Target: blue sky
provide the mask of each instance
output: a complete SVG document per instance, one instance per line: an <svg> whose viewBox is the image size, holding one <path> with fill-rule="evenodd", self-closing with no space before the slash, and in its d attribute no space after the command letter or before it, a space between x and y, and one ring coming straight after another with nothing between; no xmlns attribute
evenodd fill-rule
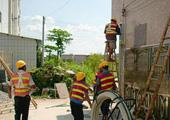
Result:
<svg viewBox="0 0 170 120"><path fill-rule="evenodd" d="M46 33L48 33L48 30L54 28L60 28L66 30L72 34L74 39L70 44L66 46L66 53L69 54L83 54L102 53L104 52L104 48L105 44L104 45L105 38L103 32L103 30L105 26L105 24L109 22L111 17L111 0L21 0L21 29L22 35L35 38L41 38L42 21L42 17L40 16L45 16L46 18ZM46 44L50 44L47 41Z"/></svg>

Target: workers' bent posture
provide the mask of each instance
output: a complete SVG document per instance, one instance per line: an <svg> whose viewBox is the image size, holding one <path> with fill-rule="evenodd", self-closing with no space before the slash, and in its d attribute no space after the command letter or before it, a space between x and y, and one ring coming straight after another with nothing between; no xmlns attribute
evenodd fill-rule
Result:
<svg viewBox="0 0 170 120"><path fill-rule="evenodd" d="M105 28L104 32L107 40L106 43L106 49L107 47L106 52L110 53L109 54L107 59L109 60L107 61L113 61L114 60L112 54L113 56L113 52L116 48L116 35L120 35L121 34L120 31L119 25L117 23L116 19L111 19L111 23L108 23L105 27Z"/></svg>
<svg viewBox="0 0 170 120"><path fill-rule="evenodd" d="M104 61L100 63L100 65L102 68L102 72L99 76L98 74L98 77L96 81L97 91L96 91L98 95L102 92L107 91L111 91L116 90L116 85L115 83L113 74L109 72L108 62L106 61ZM112 99L108 99L104 101L101 106L101 111L103 115L103 120L108 120L109 104L110 106L111 100Z"/></svg>
<svg viewBox="0 0 170 120"><path fill-rule="evenodd" d="M88 94L88 89L89 89L87 84L85 82L85 73L81 72L78 72L76 75L76 79L73 83L72 88L71 86L70 99L71 112L74 118L74 120L84 120L83 107L82 102L83 104L83 101L87 100L88 104L89 102L90 107L92 107Z"/></svg>
<svg viewBox="0 0 170 120"><path fill-rule="evenodd" d="M9 92L9 96L11 99L11 87L13 87L14 95L14 101L15 103L14 102L15 110L15 120L20 120L22 114L22 120L28 120L29 107L30 103L30 97L29 95L31 91L35 89L35 85L30 74L27 72L26 71L26 63L22 60L20 60L16 62L16 67L18 70L18 72L12 74L11 81L10 79L8 91Z"/></svg>

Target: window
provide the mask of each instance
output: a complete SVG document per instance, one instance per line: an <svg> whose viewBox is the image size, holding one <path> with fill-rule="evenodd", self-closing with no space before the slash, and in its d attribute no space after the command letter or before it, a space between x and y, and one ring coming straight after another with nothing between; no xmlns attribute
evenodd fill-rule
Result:
<svg viewBox="0 0 170 120"><path fill-rule="evenodd" d="M145 45L146 43L146 38L147 28L147 24L140 24L136 26L135 29L135 36L134 47L138 47L142 45Z"/></svg>

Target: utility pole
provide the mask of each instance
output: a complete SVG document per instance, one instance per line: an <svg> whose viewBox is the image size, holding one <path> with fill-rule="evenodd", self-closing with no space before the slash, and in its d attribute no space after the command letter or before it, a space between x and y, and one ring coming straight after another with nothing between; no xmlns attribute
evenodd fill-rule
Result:
<svg viewBox="0 0 170 120"><path fill-rule="evenodd" d="M42 60L41 64L43 67L44 63L44 38L45 24L45 17L43 15L42 28L42 44L41 42L42 46Z"/></svg>
<svg viewBox="0 0 170 120"><path fill-rule="evenodd" d="M120 52L119 50L120 56L120 92L122 97L126 96L125 95L125 86L124 88L125 84L125 78L124 80L125 72L125 58L126 44L126 11L124 3L124 0L122 0L123 2L122 16L122 20L121 31L122 32L121 36L120 40L121 38L120 45Z"/></svg>

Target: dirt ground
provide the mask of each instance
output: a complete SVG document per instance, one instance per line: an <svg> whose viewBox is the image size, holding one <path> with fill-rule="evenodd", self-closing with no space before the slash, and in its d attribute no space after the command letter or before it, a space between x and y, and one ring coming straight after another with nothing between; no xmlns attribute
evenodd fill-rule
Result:
<svg viewBox="0 0 170 120"><path fill-rule="evenodd" d="M73 120L73 118L70 112L69 99L36 99L35 101L37 102L38 106L38 107L36 110L31 103L30 107L29 116L29 120ZM14 120L14 111L11 112L13 113L8 113L0 114L0 120ZM85 120L89 120L90 118L90 109L84 109L85 119ZM87 104L86 102L85 104Z"/></svg>

